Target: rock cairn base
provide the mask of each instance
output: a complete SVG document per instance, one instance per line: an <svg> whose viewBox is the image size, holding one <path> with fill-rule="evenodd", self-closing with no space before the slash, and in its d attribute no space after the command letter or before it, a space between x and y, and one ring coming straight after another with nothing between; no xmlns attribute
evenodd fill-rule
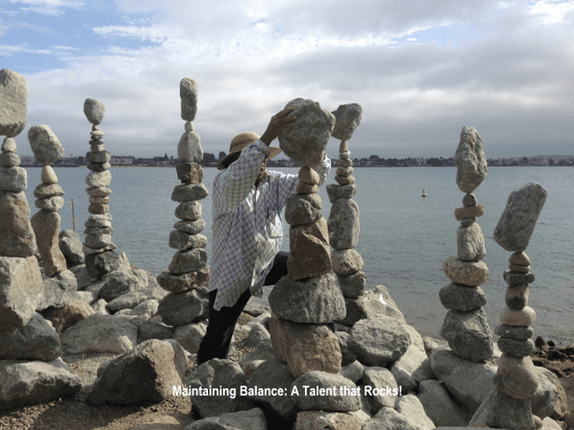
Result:
<svg viewBox="0 0 574 430"><path fill-rule="evenodd" d="M493 235L496 242L506 250L513 252L509 260L509 270L505 271L503 277L508 286L505 299L506 307L500 312L500 325L496 326L495 333L499 335L498 346L502 353L497 372L494 378L495 387L488 397L476 412L469 425L486 425L496 428L506 428L510 430L535 430L536 426L531 407L531 398L539 386L539 378L530 356L535 349L535 345L531 338L533 331L530 326L534 323L536 315L534 310L528 306L530 284L536 279L530 270L530 260L525 251L547 196L547 191L538 184L530 183L511 193L504 211Z"/></svg>
<svg viewBox="0 0 574 430"><path fill-rule="evenodd" d="M461 132L460 142L454 158L457 169L457 184L460 190L466 193L463 199L463 207L455 209L455 218L462 223L457 231L457 242L458 252L456 257L450 257L443 261L443 271L452 282L440 290L439 297L443 306L449 310L439 334L446 339L451 349L457 356L471 361L482 362L491 358L493 354L493 338L483 307L486 303L486 296L480 286L488 280L488 266L482 261L486 254L484 237L479 225L476 221L484 212L483 206L477 204L477 199L473 192L481 183L486 176L487 171L482 139L473 127L464 127Z"/></svg>
<svg viewBox="0 0 574 430"><path fill-rule="evenodd" d="M174 224L174 228L169 237L169 246L177 250L167 270L158 276L158 281L161 287L170 292L160 303L158 312L164 323L176 327L176 331L183 331L194 337L202 337L205 333L208 310L208 295L209 267L207 263L207 237L201 234L207 224L201 219L202 207L200 201L208 196L208 190L202 182L203 174L202 168L198 163L204 158L199 135L195 132L193 123L197 110L197 84L193 79L185 78L180 82L181 116L185 121L185 131L180 140L178 147L178 155L180 164L176 165L178 179L183 183L174 187L171 199L179 203L175 211L175 216L180 220Z"/></svg>

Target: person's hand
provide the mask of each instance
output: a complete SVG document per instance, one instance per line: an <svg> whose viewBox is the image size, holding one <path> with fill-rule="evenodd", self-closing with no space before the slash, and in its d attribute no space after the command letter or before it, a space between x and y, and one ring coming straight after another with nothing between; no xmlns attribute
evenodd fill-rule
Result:
<svg viewBox="0 0 574 430"><path fill-rule="evenodd" d="M283 110L271 118L270 122L267 129L261 137L260 140L264 143L269 146L274 139L278 137L280 131L284 129L293 127L298 117L292 116L288 116L296 107L292 107Z"/></svg>

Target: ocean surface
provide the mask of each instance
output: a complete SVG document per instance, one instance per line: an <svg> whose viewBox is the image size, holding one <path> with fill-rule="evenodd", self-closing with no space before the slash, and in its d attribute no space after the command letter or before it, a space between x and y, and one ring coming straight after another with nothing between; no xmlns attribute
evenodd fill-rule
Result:
<svg viewBox="0 0 574 430"><path fill-rule="evenodd" d="M463 194L456 184L456 168L356 168L354 174L359 189L354 198L360 209L361 233L357 250L363 257L365 264L363 269L368 278L368 288L384 284L410 324L423 334L437 337L447 310L443 308L438 297L439 290L450 282L441 269L444 258L457 255L456 232L459 224L454 217L455 208L462 206ZM499 324L498 315L503 306L506 285L502 277L511 253L501 248L493 239L493 231L505 207L509 193L530 182L540 183L549 193L527 250L536 280L531 286L529 304L536 312L535 335L551 336L558 340L574 341L574 221L574 167L489 167L487 177L474 193L486 212L478 221L485 237L487 254L484 260L489 269L489 279L483 286L488 302L485 308L491 329ZM113 216L114 240L118 252L126 252L131 263L155 273L166 270L175 250L168 247L168 237L177 219L174 214L177 203L171 200L172 188L179 184L175 168L113 167L112 174L110 212ZM89 171L86 167L54 169L64 190L66 203L60 212L62 221L61 229L72 229L71 199L74 199L76 230L83 240L84 222L89 217L85 178ZM38 210L34 205L33 189L40 183L41 168L27 168L28 178L27 197L33 214ZM211 241L211 196L202 200L209 254ZM331 206L324 185L319 192L323 202L323 217L328 218ZM205 168L203 181L211 191L216 168ZM285 222L283 249L288 251L288 226ZM281 168L283 172L297 174L298 168ZM325 183L334 183L334 170ZM427 193L426 199L421 197L423 187ZM269 294L272 287L265 287L265 295Z"/></svg>

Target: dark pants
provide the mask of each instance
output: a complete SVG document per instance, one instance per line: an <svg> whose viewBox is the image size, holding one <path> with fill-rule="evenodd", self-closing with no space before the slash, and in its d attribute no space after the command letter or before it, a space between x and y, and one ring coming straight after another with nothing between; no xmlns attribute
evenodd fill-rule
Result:
<svg viewBox="0 0 574 430"><path fill-rule="evenodd" d="M223 359L227 358L228 353L236 323L239 317L251 296L250 290L247 289L232 307L222 307L219 311L215 310L213 306L216 298L217 290L209 292L209 321L205 336L203 338L197 356L197 361L199 365L213 358L218 358ZM264 281L264 286L275 285L283 276L287 275L287 259L290 253L280 251L276 256L271 270Z"/></svg>

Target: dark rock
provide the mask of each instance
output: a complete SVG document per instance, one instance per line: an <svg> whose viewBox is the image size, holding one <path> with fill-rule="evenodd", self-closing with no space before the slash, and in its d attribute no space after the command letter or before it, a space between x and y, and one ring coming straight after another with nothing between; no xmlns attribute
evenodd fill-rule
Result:
<svg viewBox="0 0 574 430"><path fill-rule="evenodd" d="M113 251L109 251L99 254L93 254L85 256L86 267L90 275L98 280L108 273L112 272L118 268L120 263L119 259L119 255Z"/></svg>

